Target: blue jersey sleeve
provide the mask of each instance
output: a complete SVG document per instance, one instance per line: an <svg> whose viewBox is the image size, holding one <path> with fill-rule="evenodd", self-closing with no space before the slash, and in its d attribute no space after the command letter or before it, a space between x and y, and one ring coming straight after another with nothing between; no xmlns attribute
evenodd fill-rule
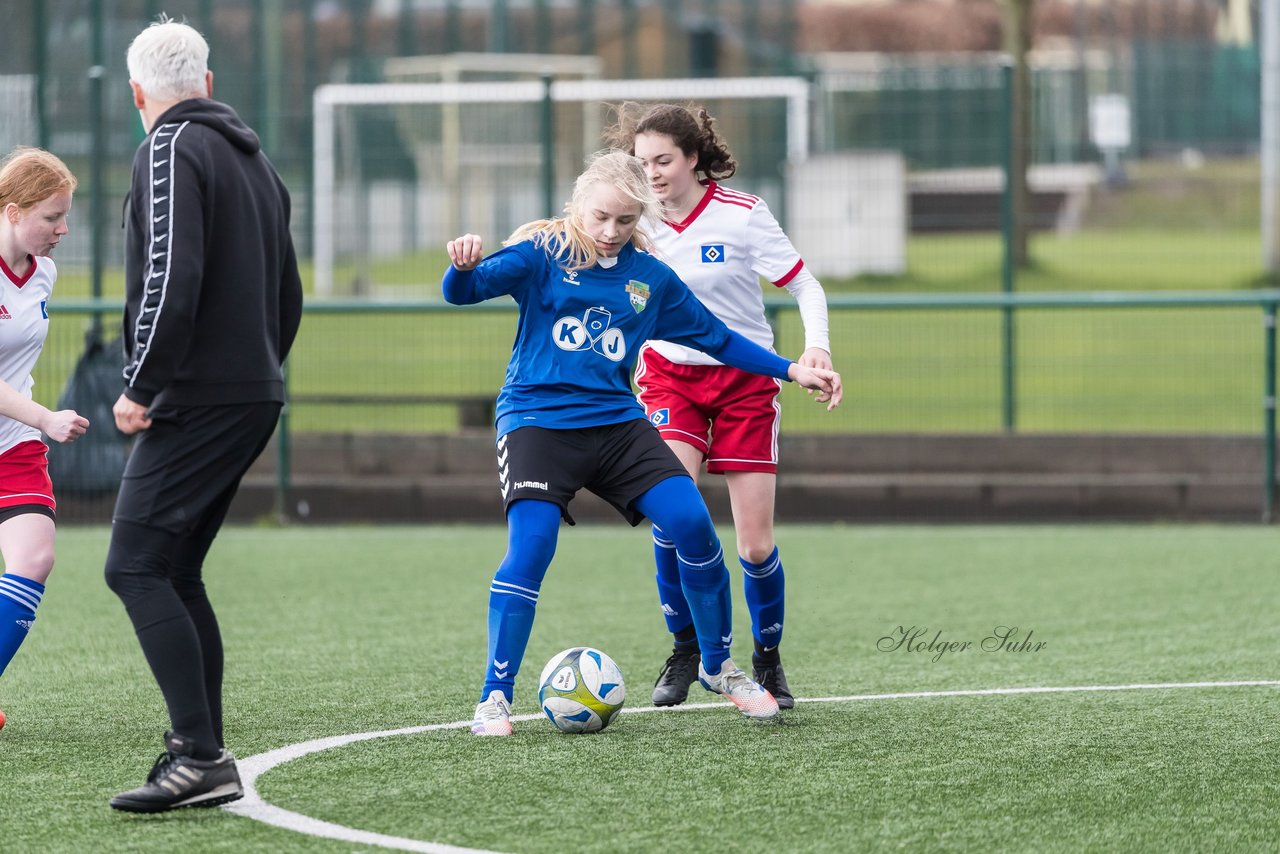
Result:
<svg viewBox="0 0 1280 854"><path fill-rule="evenodd" d="M533 279L542 275L541 266L545 266L546 254L528 240L502 249L483 259L472 271L460 271L450 265L442 280L442 290L445 301L457 305L468 305L508 294L519 299L519 293L528 288Z"/></svg>
<svg viewBox="0 0 1280 854"><path fill-rule="evenodd" d="M773 377L789 382L788 372L792 362L762 347L736 332L730 332L725 344L720 350L706 352L720 362L747 372Z"/></svg>
<svg viewBox="0 0 1280 854"><path fill-rule="evenodd" d="M712 354L724 347L731 333L727 326L699 301L689 288L674 272L670 272L662 288L663 299L659 308L659 318L651 338L675 342Z"/></svg>

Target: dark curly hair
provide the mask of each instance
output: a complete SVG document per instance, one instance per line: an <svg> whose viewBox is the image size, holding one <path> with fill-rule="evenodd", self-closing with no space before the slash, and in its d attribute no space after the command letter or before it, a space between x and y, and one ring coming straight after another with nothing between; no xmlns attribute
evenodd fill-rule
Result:
<svg viewBox="0 0 1280 854"><path fill-rule="evenodd" d="M687 155L697 154L696 171L713 180L727 179L735 174L737 165L728 147L719 137L715 129L715 119L702 107L688 107L671 104L660 104L648 107L632 102L624 102L617 110L617 122L605 132L605 140L610 146L634 153L634 141L637 134L645 133L666 135Z"/></svg>

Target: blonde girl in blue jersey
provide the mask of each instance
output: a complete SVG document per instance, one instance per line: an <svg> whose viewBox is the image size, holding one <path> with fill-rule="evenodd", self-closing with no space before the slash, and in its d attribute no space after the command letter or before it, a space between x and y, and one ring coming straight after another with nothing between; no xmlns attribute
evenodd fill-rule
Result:
<svg viewBox="0 0 1280 854"><path fill-rule="evenodd" d="M48 303L58 273L49 255L68 232L67 219L77 181L65 164L53 154L36 148L19 148L0 163L0 311L4 320L0 330L0 551L5 565L0 578L0 675L4 672L31 628L54 562L55 503L42 434L59 443L71 442L85 433L90 423L73 410L51 411L31 398L32 373L48 332Z"/></svg>
<svg viewBox="0 0 1280 854"><path fill-rule="evenodd" d="M702 653L698 675L704 687L729 699L749 718L768 719L778 713L775 699L737 667L729 656L732 637L728 577L720 544L704 503L688 473L649 422L631 390L630 373L641 344L652 337L684 342L743 369L797 382L834 408L843 396L839 374L790 362L735 334L698 302L671 269L644 251L649 243L642 224L656 204L638 160L616 150L597 156L578 179L564 215L518 228L501 250L485 258L481 237L468 233L446 244L452 264L442 281L445 299L459 305L509 295L519 306L516 340L496 409L497 459L509 529L508 550L490 586L488 656L484 684L471 731L480 736L509 736L513 687L527 643L543 578L553 558L561 519L573 525L568 503L584 487L612 505L633 526L648 517L672 537Z"/></svg>

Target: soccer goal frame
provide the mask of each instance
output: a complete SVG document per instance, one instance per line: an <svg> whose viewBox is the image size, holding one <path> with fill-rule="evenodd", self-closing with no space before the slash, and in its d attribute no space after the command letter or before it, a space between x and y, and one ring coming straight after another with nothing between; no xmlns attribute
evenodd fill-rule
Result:
<svg viewBox="0 0 1280 854"><path fill-rule="evenodd" d="M608 80L524 80L492 82L325 84L314 91L313 209L313 250L315 294L324 298L334 293L335 250L334 246L335 206L337 199L337 108L349 105L535 104L542 101L548 105L578 103L594 121L584 123L584 131L598 131L600 108L605 104L626 101L689 101L723 99L782 99L786 102L785 149L788 162L804 162L810 150L810 83L801 77L759 77L751 78ZM458 187L446 187L451 194L461 192Z"/></svg>

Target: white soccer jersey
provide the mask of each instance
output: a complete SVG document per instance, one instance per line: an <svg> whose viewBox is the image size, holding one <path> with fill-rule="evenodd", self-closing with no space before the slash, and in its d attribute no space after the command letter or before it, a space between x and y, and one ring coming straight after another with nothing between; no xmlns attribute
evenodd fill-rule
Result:
<svg viewBox="0 0 1280 854"><path fill-rule="evenodd" d="M0 378L29 399L34 382L31 375L46 338L48 329L47 306L57 274L53 261L47 257L37 257L24 278L16 277L0 257ZM41 431L8 417L0 416L0 454L22 442L41 438Z"/></svg>
<svg viewBox="0 0 1280 854"><path fill-rule="evenodd" d="M773 332L765 316L760 276L782 288L802 270L804 262L762 199L708 182L702 200L682 223L660 222L654 236L654 254L674 268L702 303L734 331L767 349L773 349ZM670 361L682 364L716 365L721 363L699 351L665 341L652 341L653 348Z"/></svg>

